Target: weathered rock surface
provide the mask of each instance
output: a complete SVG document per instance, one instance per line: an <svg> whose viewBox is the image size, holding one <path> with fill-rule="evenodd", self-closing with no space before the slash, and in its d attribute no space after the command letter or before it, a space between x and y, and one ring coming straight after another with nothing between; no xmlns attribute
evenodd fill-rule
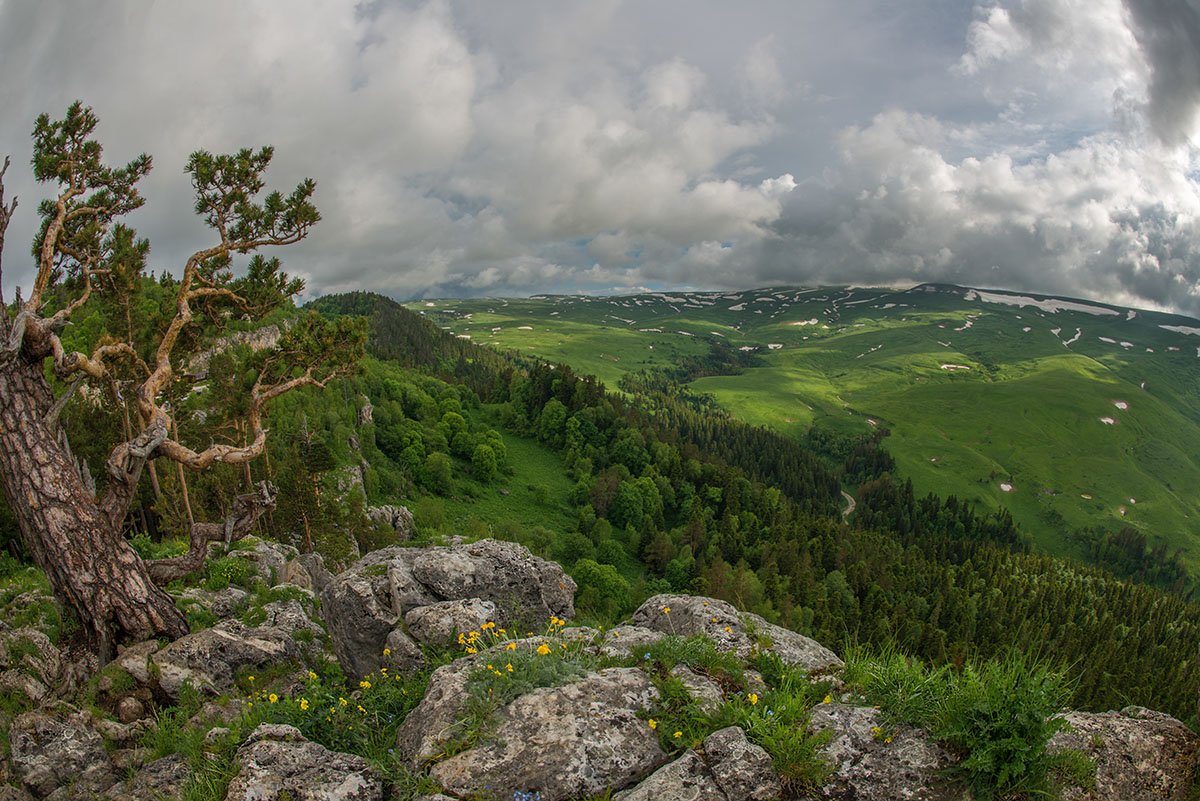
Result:
<svg viewBox="0 0 1200 801"><path fill-rule="evenodd" d="M269 627L250 628L235 619L207 629L187 635L155 652L150 658L158 670L158 680L163 691L172 698L177 698L184 683L190 681L196 689L213 695L233 689L236 671L242 668L260 669L265 666L300 659L300 650L291 632L285 629Z"/></svg>
<svg viewBox="0 0 1200 801"><path fill-rule="evenodd" d="M613 628L607 632L600 650L603 655L615 658L630 656L640 657L647 647L667 635L663 632L641 626L621 625Z"/></svg>
<svg viewBox="0 0 1200 801"><path fill-rule="evenodd" d="M140 684L145 685L151 683L152 673L156 672L157 668L152 669L151 656L161 647L156 640L147 640L121 648L115 661L117 665L132 677Z"/></svg>
<svg viewBox="0 0 1200 801"><path fill-rule="evenodd" d="M211 612L218 618L228 618L237 613L245 603L249 595L246 591L234 586L230 586L218 591L210 591L197 588L189 588L182 593L179 598L182 605L195 604Z"/></svg>
<svg viewBox="0 0 1200 801"><path fill-rule="evenodd" d="M853 801L962 801L965 797L963 790L938 774L953 763L952 757L923 731L905 726L889 726L876 709L831 703L818 705L812 712L811 725L815 732L830 731L832 736L825 749L826 759L833 765L833 773L820 792L820 798Z"/></svg>
<svg viewBox="0 0 1200 801"><path fill-rule="evenodd" d="M773 766L772 758L763 748L749 741L741 727L732 726L713 732L704 740L704 749L710 769L718 785L730 801L771 801L782 796L782 786Z"/></svg>
<svg viewBox="0 0 1200 801"><path fill-rule="evenodd" d="M245 744L238 749L235 760L241 767L230 784L225 801L260 801L285 797L297 801L375 801L383 797L383 782L363 759L354 755L330 751L319 744L307 741L295 727L279 724L261 724L250 736Z"/></svg>
<svg viewBox="0 0 1200 801"><path fill-rule="evenodd" d="M322 593L322 613L343 668L349 675L362 678L381 667L383 648L390 647L388 639L400 626L401 619L414 609L445 601L475 599L495 603L497 612L494 621L503 626L523 617L542 623L552 615L566 618L573 615L574 582L557 564L532 556L524 546L484 539L475 543L427 548L388 547L367 555L334 579ZM416 651L415 646L405 643L405 650Z"/></svg>
<svg viewBox="0 0 1200 801"><path fill-rule="evenodd" d="M647 599L632 616L632 625L683 636L707 635L720 650L735 652L744 657L756 648L777 654L784 662L812 671L842 666L842 660L830 650L811 639L769 622L757 615L742 613L726 602L712 598L674 594L660 594Z"/></svg>
<svg viewBox="0 0 1200 801"><path fill-rule="evenodd" d="M680 680L702 711L710 714L715 713L724 700L724 695L719 685L711 679L695 672L683 664L678 664L671 670L671 674Z"/></svg>
<svg viewBox="0 0 1200 801"><path fill-rule="evenodd" d="M483 624L496 619L498 606L492 601L471 598L459 600L440 602L412 609L404 617L409 634L423 644L450 644L454 642L457 634L480 630Z"/></svg>
<svg viewBox="0 0 1200 801"><path fill-rule="evenodd" d="M1062 731L1055 734L1047 748L1052 753L1071 748L1080 750L1096 762L1096 789L1091 793L1076 787L1063 788L1063 801L1099 799L1106 801L1137 799L1141 801L1181 801L1192 797L1193 777L1200 751L1200 737L1170 715L1131 705L1117 712L1100 713L1069 712L1064 716L1074 732Z"/></svg>
<svg viewBox="0 0 1200 801"><path fill-rule="evenodd" d="M707 765L694 751L688 750L679 758L660 768L632 789L613 795L613 801L664 801L669 798L691 801L731 801L717 784Z"/></svg>
<svg viewBox="0 0 1200 801"><path fill-rule="evenodd" d="M21 715L14 721L9 733L12 765L16 776L36 798L86 796L105 791L117 781L100 735L89 724L90 715L63 704L51 710L36 710Z"/></svg>
<svg viewBox="0 0 1200 801"><path fill-rule="evenodd" d="M423 699L409 714L398 729L396 748L413 769L442 753L444 743L454 737L454 720L463 708L467 698L466 687L468 673L474 665L474 660L463 658L435 669L430 677Z"/></svg>
<svg viewBox="0 0 1200 801"><path fill-rule="evenodd" d="M192 772L183 754L175 754L154 761L142 767L133 777L117 783L100 797L108 801L157 801L168 798L181 798L185 787L191 776Z"/></svg>
<svg viewBox="0 0 1200 801"><path fill-rule="evenodd" d="M515 792L538 792L542 801L554 801L622 789L643 778L668 760L653 730L637 715L657 700L658 692L642 671L632 668L609 668L564 686L536 690L519 698L497 712L496 728L477 746L434 765L429 775L451 794L463 795L488 789L499 797L512 797Z"/></svg>
<svg viewBox="0 0 1200 801"><path fill-rule="evenodd" d="M10 697L24 695L30 704L36 704L46 698L60 678L63 670L63 662L60 652L43 632L30 626L0 632L0 691Z"/></svg>
<svg viewBox="0 0 1200 801"><path fill-rule="evenodd" d="M416 526L411 512L405 506L383 505L366 508L366 515L373 523L385 525L393 529L402 540L412 539L416 533Z"/></svg>

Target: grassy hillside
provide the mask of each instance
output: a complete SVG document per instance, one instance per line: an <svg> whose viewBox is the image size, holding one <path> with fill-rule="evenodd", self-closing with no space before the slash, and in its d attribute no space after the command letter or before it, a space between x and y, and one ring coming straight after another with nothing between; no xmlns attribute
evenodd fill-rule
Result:
<svg viewBox="0 0 1200 801"><path fill-rule="evenodd" d="M959 496L990 510L1003 504L1044 549L1082 557L1082 545L1070 533L1084 527L1133 528L1172 550L1180 548L1195 573L1200 568L1200 405L1200 321L1067 299L927 285L906 291L837 288L756 290L730 293L665 293L611 298L545 297L522 300L419 301L407 304L453 334L592 372L613 387L625 372L670 368L685 358L702 356L714 342L754 351L757 365L738 374L695 379L692 389L710 394L735 416L800 438L813 425L853 434L888 427L887 446L918 491Z"/></svg>

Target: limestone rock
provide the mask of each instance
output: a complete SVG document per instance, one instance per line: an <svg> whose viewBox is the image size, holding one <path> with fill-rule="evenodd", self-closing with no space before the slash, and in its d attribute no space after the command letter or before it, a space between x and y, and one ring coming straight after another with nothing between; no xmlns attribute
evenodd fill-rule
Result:
<svg viewBox="0 0 1200 801"><path fill-rule="evenodd" d="M716 782L707 765L694 751L688 750L679 758L660 768L632 789L615 794L612 801L659 801L663 799L686 799L690 801L730 801Z"/></svg>
<svg viewBox="0 0 1200 801"><path fill-rule="evenodd" d="M63 662L60 652L43 632L31 627L24 627L0 632L0 690L10 697L20 694L25 696L31 704L36 704L45 698L61 677L63 670Z"/></svg>
<svg viewBox="0 0 1200 801"><path fill-rule="evenodd" d="M843 662L836 654L813 640L768 622L757 615L740 613L735 607L719 599L675 594L661 594L649 598L635 612L631 620L632 625L683 636L707 635L721 651L733 651L744 657L756 648L776 653L784 662L812 671L841 666Z"/></svg>
<svg viewBox="0 0 1200 801"><path fill-rule="evenodd" d="M38 710L23 714L14 721L9 733L12 766L16 775L36 798L44 798L69 784L76 794L100 793L113 785L117 780L105 751L102 737L88 724L90 716L64 704L50 711Z"/></svg>
<svg viewBox="0 0 1200 801"><path fill-rule="evenodd" d="M230 620L211 628L187 635L155 652L150 658L158 670L160 687L169 696L176 700L184 683L190 681L196 689L215 695L233 689L236 670L243 668L259 669L265 666L298 659L301 652L291 633L285 629L268 627L250 628L236 620Z"/></svg>
<svg viewBox="0 0 1200 801"><path fill-rule="evenodd" d="M393 529L401 540L409 540L414 538L417 530L413 517L408 508L404 506L384 505L366 508L366 514L372 523L385 525Z"/></svg>
<svg viewBox="0 0 1200 801"><path fill-rule="evenodd" d="M121 648L115 661L117 665L132 677L140 684L146 685L151 682L152 674L156 669L152 670L151 656L160 648L159 643L155 640L147 640Z"/></svg>
<svg viewBox="0 0 1200 801"><path fill-rule="evenodd" d="M305 569L311 581L311 585L306 587L317 594L321 593L333 578L333 574L327 569L323 556L317 552L303 553L296 557L296 562Z"/></svg>
<svg viewBox="0 0 1200 801"><path fill-rule="evenodd" d="M255 801L285 797L298 801L374 801L383 797L383 782L360 756L330 751L318 744L305 740L298 730L291 726L262 724L250 736L245 744L237 750L236 761L241 767L230 784L225 801Z"/></svg>
<svg viewBox="0 0 1200 801"><path fill-rule="evenodd" d="M184 604L196 604L208 610L218 618L227 618L233 616L244 604L248 596L247 592L238 587L231 586L219 591L210 591L197 588L190 588L181 593L179 600Z"/></svg>
<svg viewBox="0 0 1200 801"><path fill-rule="evenodd" d="M965 798L965 791L938 775L954 762L952 757L923 731L905 726L889 726L875 709L831 703L817 705L812 712L811 725L815 732L830 731L832 736L825 749L825 756L834 771L821 789L820 798L853 801L960 801ZM891 742L885 742L885 733L891 737Z"/></svg>
<svg viewBox="0 0 1200 801"><path fill-rule="evenodd" d="M464 707L467 697L466 689L467 675L474 664L474 659L462 658L438 668L431 674L423 699L408 715L398 729L396 749L407 761L410 767L415 769L442 752L442 744L454 736L453 725L456 717Z"/></svg>
<svg viewBox="0 0 1200 801"><path fill-rule="evenodd" d="M184 755L174 754L149 763L141 768L134 776L113 786L101 798L107 801L155 801L166 798L180 798L192 772Z"/></svg>
<svg viewBox="0 0 1200 801"><path fill-rule="evenodd" d="M401 617L416 608L444 601L478 599L496 604L495 622L503 627L519 617L545 622L552 614L565 618L573 615L574 581L556 564L537 558L521 545L485 540L474 543L426 548L391 547L372 552L339 575L322 592L322 613L341 664L349 676L360 678L378 670L390 634L400 625Z"/></svg>
<svg viewBox="0 0 1200 801"><path fill-rule="evenodd" d="M683 664L678 664L671 670L671 674L680 680L703 711L710 714L716 712L724 700L724 695L718 684L711 679L695 672Z"/></svg>
<svg viewBox="0 0 1200 801"><path fill-rule="evenodd" d="M768 801L781 797L783 790L780 781L774 770L772 758L763 748L749 741L741 727L731 726L712 733L704 740L704 750L717 785L723 790L729 801Z"/></svg>
<svg viewBox="0 0 1200 801"><path fill-rule="evenodd" d="M1135 799L1142 801L1182 801L1189 798L1200 751L1200 737L1172 716L1139 707L1127 707L1118 712L1094 713L1070 712L1064 716L1074 732L1060 731L1054 735L1047 748L1052 753L1070 748L1078 749L1097 762L1096 789L1091 794L1077 787L1064 788L1062 794L1064 801L1100 799L1104 801Z"/></svg>
<svg viewBox="0 0 1200 801"><path fill-rule="evenodd" d="M450 644L454 642L457 634L480 630L483 623L496 620L497 608L495 602L472 598L460 600L439 602L410 610L404 618L409 633L419 642L429 644Z"/></svg>
<svg viewBox="0 0 1200 801"><path fill-rule="evenodd" d="M145 710L143 705L135 696L126 696L119 701L117 705L117 715L121 723L128 724L140 719L145 715Z"/></svg>
<svg viewBox="0 0 1200 801"><path fill-rule="evenodd" d="M653 730L637 715L658 699L658 692L642 671L634 668L609 668L562 687L538 689L514 700L496 713L496 724L483 743L432 766L430 776L449 792L459 796L488 789L498 797L512 797L515 792L540 792L541 801L554 801L622 789L639 780L667 761Z"/></svg>
<svg viewBox="0 0 1200 801"><path fill-rule="evenodd" d="M666 636L663 632L641 626L627 625L622 625L613 628L607 632L600 650L602 655L615 658L630 656L639 657L645 652L646 647L656 642Z"/></svg>

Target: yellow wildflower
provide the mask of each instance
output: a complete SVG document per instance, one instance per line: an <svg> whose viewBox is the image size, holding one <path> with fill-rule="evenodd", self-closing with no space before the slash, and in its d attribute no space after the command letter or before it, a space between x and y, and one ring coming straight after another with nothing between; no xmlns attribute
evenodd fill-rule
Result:
<svg viewBox="0 0 1200 801"><path fill-rule="evenodd" d="M723 628L725 632L730 632L732 631L731 627L727 626Z"/></svg>
<svg viewBox="0 0 1200 801"><path fill-rule="evenodd" d="M511 673L514 669L511 663L510 663L506 665L506 667L507 671Z"/></svg>
<svg viewBox="0 0 1200 801"><path fill-rule="evenodd" d="M759 696L755 693L751 693L748 695L748 699L752 705L756 705L759 700Z"/></svg>
<svg viewBox="0 0 1200 801"><path fill-rule="evenodd" d="M828 695L823 699L822 703L823 703L827 704L832 703L833 699L830 695Z"/></svg>
<svg viewBox="0 0 1200 801"><path fill-rule="evenodd" d="M362 689L370 689L371 685L369 681L363 680L359 682L359 687Z"/></svg>
<svg viewBox="0 0 1200 801"><path fill-rule="evenodd" d="M269 697L269 701L273 704L277 702L278 701L278 697L275 693L271 693Z"/></svg>
<svg viewBox="0 0 1200 801"><path fill-rule="evenodd" d="M382 655L385 657L390 656L391 653L390 648L385 647L383 650Z"/></svg>
<svg viewBox="0 0 1200 801"><path fill-rule="evenodd" d="M339 697L339 701L340 703L343 707L347 705L347 700L343 697Z"/></svg>
<svg viewBox="0 0 1200 801"><path fill-rule="evenodd" d="M657 727L657 721L652 718L648 720L648 724L651 729L656 729Z"/></svg>
<svg viewBox="0 0 1200 801"><path fill-rule="evenodd" d="M682 732L680 731L676 731L673 736L676 738L680 738L682 736Z"/></svg>
<svg viewBox="0 0 1200 801"><path fill-rule="evenodd" d="M301 710L307 710L309 706L309 703L307 699L302 697L300 700L300 706Z"/></svg>
<svg viewBox="0 0 1200 801"><path fill-rule="evenodd" d="M310 670L308 673L309 679L314 680L316 680L318 677L316 673Z"/></svg>
<svg viewBox="0 0 1200 801"><path fill-rule="evenodd" d="M664 607L663 609L663 613L666 614L670 612L670 607Z"/></svg>
<svg viewBox="0 0 1200 801"><path fill-rule="evenodd" d="M541 655L548 655L552 650L543 642L537 649L537 653Z"/></svg>

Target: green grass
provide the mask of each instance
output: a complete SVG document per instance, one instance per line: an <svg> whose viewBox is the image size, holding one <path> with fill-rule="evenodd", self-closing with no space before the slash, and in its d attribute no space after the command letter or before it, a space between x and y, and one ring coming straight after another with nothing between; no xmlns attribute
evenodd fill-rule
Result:
<svg viewBox="0 0 1200 801"><path fill-rule="evenodd" d="M1161 329L1161 324L1200 326L1197 321L1149 312L1100 315L971 301L949 293L834 288L797 292L757 290L687 298L681 293L614 298L424 301L409 305L476 342L510 348L596 374L611 387L623 372L670 364L677 355L703 353L716 331L733 347L759 346L762 365L737 375L702 378L692 383L739 418L800 438L813 423L854 434L886 426L893 434L884 444L896 459L900 476L911 478L918 494L955 495L988 510L1004 505L1041 548L1058 555L1085 556L1071 530L1094 527L1115 531L1128 525L1145 533L1151 545L1164 543L1200 576L1200 498L1191 490L1200 483L1200 338Z"/></svg>

